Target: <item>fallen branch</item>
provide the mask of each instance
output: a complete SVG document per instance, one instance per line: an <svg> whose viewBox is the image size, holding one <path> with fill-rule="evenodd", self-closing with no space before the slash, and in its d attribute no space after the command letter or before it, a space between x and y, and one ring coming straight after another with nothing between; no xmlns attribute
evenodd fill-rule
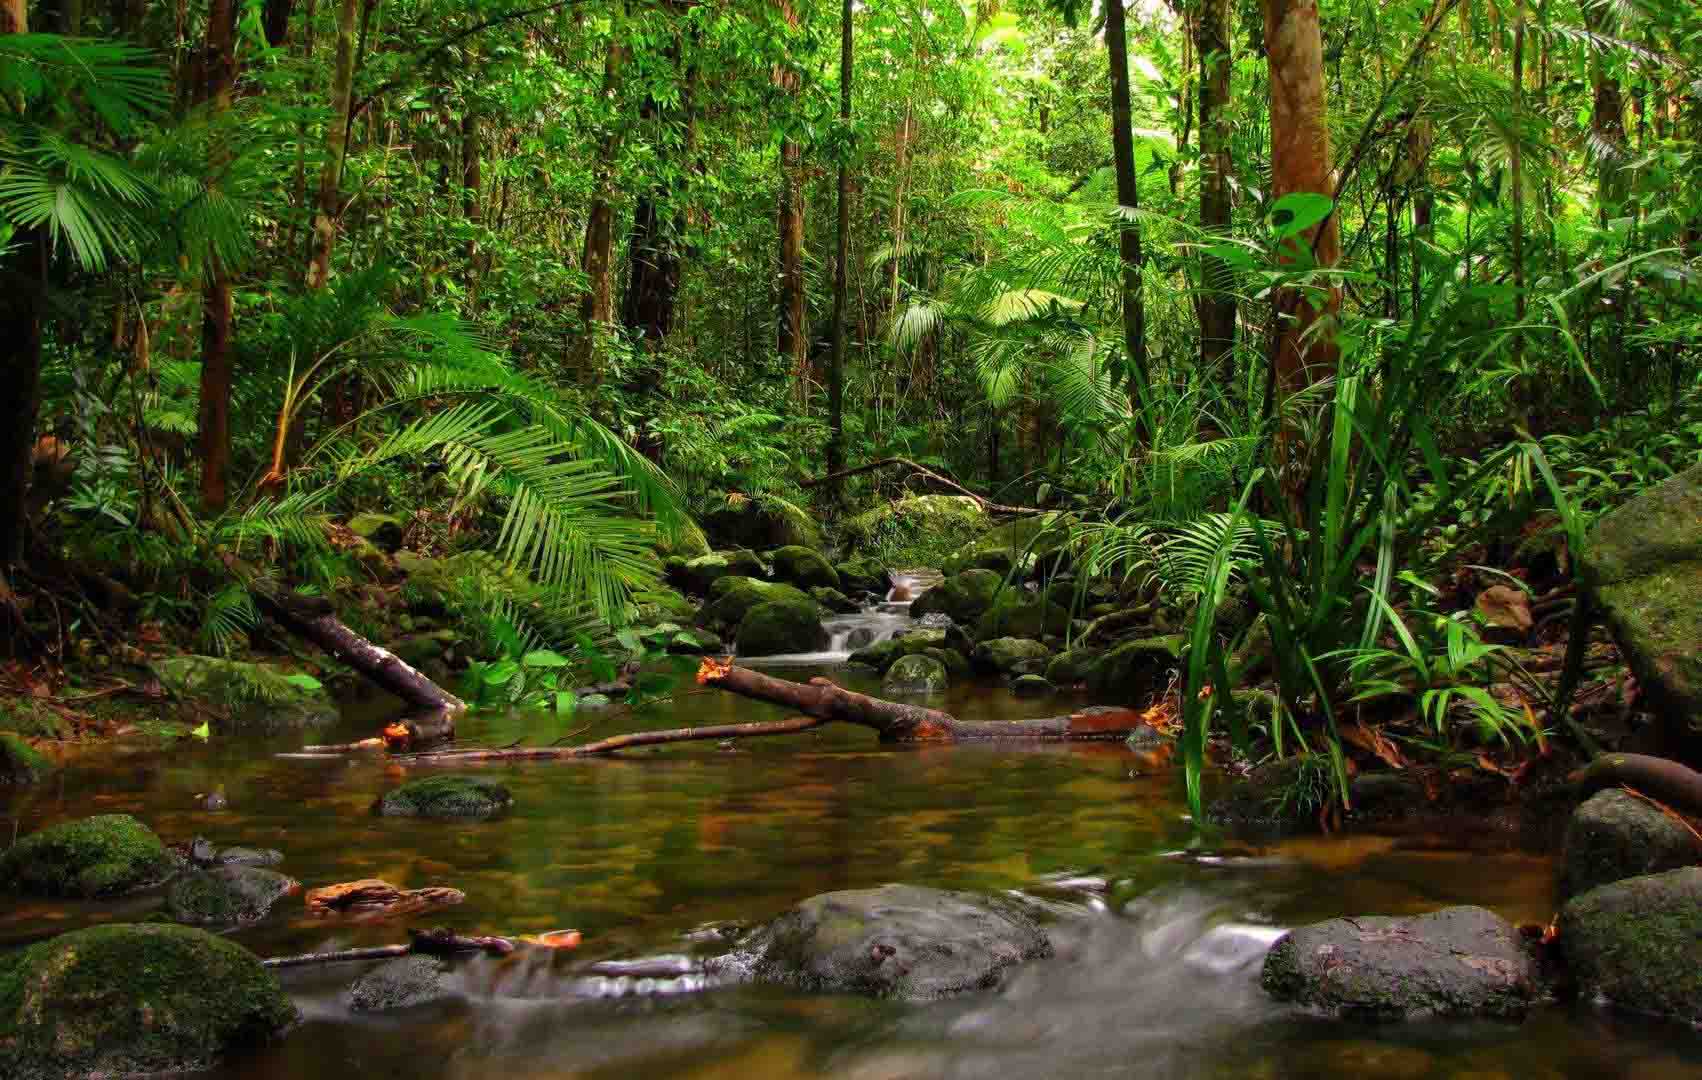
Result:
<svg viewBox="0 0 1702 1080"><path fill-rule="evenodd" d="M808 488L888 467L901 466L935 483L957 492L971 499L985 512L995 514L1032 515L1046 513L1045 509L1009 506L995 503L973 492L954 481L909 459L901 457L889 457L801 482L800 487Z"/></svg>
<svg viewBox="0 0 1702 1080"><path fill-rule="evenodd" d="M683 742L794 734L822 726L826 721L818 717L800 716L772 722L757 722L639 732L615 736L580 746L515 747L490 749L443 750L400 756L397 761L413 764L464 764L497 761L554 760L605 755L636 747Z"/></svg>
<svg viewBox="0 0 1702 1080"><path fill-rule="evenodd" d="M1634 789L1688 814L1702 816L1702 774L1670 759L1638 754L1612 753L1597 756L1577 777L1577 795L1580 801L1603 789L1621 786Z"/></svg>
<svg viewBox="0 0 1702 1080"><path fill-rule="evenodd" d="M331 963L352 962L391 958L412 954L441 955L471 952L483 952L493 955L508 955L516 950L516 941L504 937L488 936L461 937L443 928L426 930L410 930L410 944L347 949L268 959L261 962L266 968L284 968Z"/></svg>

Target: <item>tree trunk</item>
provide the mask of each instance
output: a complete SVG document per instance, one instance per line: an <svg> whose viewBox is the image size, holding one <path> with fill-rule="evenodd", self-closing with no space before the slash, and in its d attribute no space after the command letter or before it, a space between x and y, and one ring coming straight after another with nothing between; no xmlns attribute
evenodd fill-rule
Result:
<svg viewBox="0 0 1702 1080"><path fill-rule="evenodd" d="M462 119L462 180L463 216L470 229L465 252L466 267L465 272L469 310L477 310L481 272L478 233L483 220L482 199L481 154L479 123L476 113L469 107Z"/></svg>
<svg viewBox="0 0 1702 1080"><path fill-rule="evenodd" d="M203 290L202 347L198 420L199 452L202 470L200 492L203 508L217 512L226 505L231 439L229 417L233 379L232 294L229 272L216 252L209 251L206 280ZM218 128L219 120L230 108L236 73L235 40L236 7L232 0L210 0L202 69L205 81L196 96L206 107L214 137L209 168L215 186L230 156Z"/></svg>
<svg viewBox="0 0 1702 1080"><path fill-rule="evenodd" d="M1228 0L1202 0L1202 12L1196 23L1198 38L1196 49L1201 66L1199 112L1201 158L1200 223L1209 236L1228 236L1231 224L1231 208L1228 179L1232 166L1229 145L1228 109L1230 98L1231 63ZM1226 264L1209 254L1202 254L1199 318L1201 329L1201 363L1209 371L1235 349L1237 304L1233 290L1234 280Z"/></svg>
<svg viewBox="0 0 1702 1080"><path fill-rule="evenodd" d="M611 13L610 41L604 58L603 97L615 111L600 142L594 175L595 192L586 223L582 263L589 285L580 300L581 335L571 364L579 384L590 387L599 381L598 338L614 320L612 273L614 174L622 133L619 104L624 49L620 39L626 4L616 2Z"/></svg>
<svg viewBox="0 0 1702 1080"><path fill-rule="evenodd" d="M1624 101L1619 82L1609 74L1603 49L1592 48L1589 52L1589 72L1593 93L1591 122L1592 150L1598 163L1598 219L1604 226L1625 200L1627 186L1624 166L1627 153L1626 133L1624 123ZM1585 27L1593 33L1607 33L1607 7L1586 1L1582 6Z"/></svg>
<svg viewBox="0 0 1702 1080"><path fill-rule="evenodd" d="M313 227L313 249L305 280L306 288L321 289L329 279L331 259L338 227L342 173L347 145L354 73L356 27L362 0L340 0L331 101L331 115L327 121L325 162L322 169Z"/></svg>
<svg viewBox="0 0 1702 1080"><path fill-rule="evenodd" d="M1518 138L1511 141L1509 161L1513 218L1512 223L1511 252L1516 324L1522 325L1526 317L1527 303L1525 290L1526 276L1524 252L1524 209L1525 199L1522 148ZM1512 58L1514 111L1522 110L1524 103L1524 78L1525 12L1523 0L1516 0L1514 7L1513 45ZM1527 430L1531 421L1530 408L1535 389L1524 376L1519 375L1514 387L1516 413L1521 413ZM1513 361L1516 368L1521 366L1525 351L1524 332L1516 330L1511 338Z"/></svg>
<svg viewBox="0 0 1702 1080"><path fill-rule="evenodd" d="M1334 196L1330 140L1326 119L1326 94L1317 0L1263 0L1265 41L1270 83L1272 201L1297 191ZM1292 394L1333 373L1338 355L1332 335L1311 330L1321 317L1332 317L1339 306L1339 291L1327 288L1323 304L1315 304L1301 288L1280 289L1272 299L1276 326L1271 363L1278 398ZM1340 257L1339 215L1332 213L1321 225L1307 231L1299 242L1309 243L1316 266L1332 267ZM1293 264L1296 252L1279 253L1279 262Z"/></svg>
<svg viewBox="0 0 1702 1080"><path fill-rule="evenodd" d="M804 261L805 233L804 174L801 146L792 138L782 137L779 159L781 179L777 210L777 226L779 257L776 343L777 353L788 360L799 405L807 409L810 379L808 315ZM795 102L801 89L801 80L797 72L786 65L775 64L772 82ZM799 16L791 0L778 0L779 10L789 30L795 34L800 28Z"/></svg>
<svg viewBox="0 0 1702 1080"><path fill-rule="evenodd" d="M1110 0L1106 7L1105 35L1109 56L1112 99L1111 117L1114 161L1118 201L1121 207L1134 211L1139 209L1138 182L1134 155L1124 0ZM1141 279L1142 256L1139 220L1118 218L1117 223L1121 264L1124 346L1130 369L1130 399L1138 404L1145 392L1148 377L1145 335L1145 318Z"/></svg>
<svg viewBox="0 0 1702 1080"><path fill-rule="evenodd" d="M846 331L848 297L850 244L850 156L853 62L853 0L843 0L841 11L840 121L846 140L841 149L837 181L837 202L835 284L831 358L828 376L829 406L829 440L826 448L827 472L831 474L844 468L843 382L847 348ZM835 504L839 501L839 489L836 483L830 493Z"/></svg>
<svg viewBox="0 0 1702 1080"><path fill-rule="evenodd" d="M1411 309L1416 315L1422 302L1423 288L1423 245L1431 239L1435 197L1428 173L1429 160L1434 136L1434 124L1426 119L1415 119L1407 126L1406 157L1402 179L1408 191L1412 217L1409 251L1409 276L1411 292Z"/></svg>
<svg viewBox="0 0 1702 1080"><path fill-rule="evenodd" d="M904 253L909 174L909 156L914 124L912 103L908 98L905 103L904 112L895 134L895 189L892 213L892 234L893 252L890 269L889 287L890 297L889 318L896 318L900 302L901 274Z"/></svg>
<svg viewBox="0 0 1702 1080"><path fill-rule="evenodd" d="M41 358L41 324L47 268L47 245L40 229L20 230L13 239L13 249L0 264L0 358L7 377L0 379L0 595L0 603L9 604L9 568L22 557L28 534L26 495L31 472L39 398ZM0 34L27 33L26 0L0 0Z"/></svg>
<svg viewBox="0 0 1702 1080"><path fill-rule="evenodd" d="M289 40L289 26L295 0L265 0L262 16L262 25L265 38L268 46L275 49L286 48Z"/></svg>

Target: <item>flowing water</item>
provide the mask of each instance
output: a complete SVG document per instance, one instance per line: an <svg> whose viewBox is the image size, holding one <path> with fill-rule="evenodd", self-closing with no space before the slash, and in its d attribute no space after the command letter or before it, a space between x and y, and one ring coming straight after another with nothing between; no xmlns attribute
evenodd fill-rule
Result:
<svg viewBox="0 0 1702 1080"><path fill-rule="evenodd" d="M890 571L891 586L882 600L855 614L831 615L822 621L830 643L822 650L762 657L761 664L766 667L826 666L842 663L853 652L867 645L888 639L916 625L909 615L912 600L942 579L938 570Z"/></svg>
<svg viewBox="0 0 1702 1080"><path fill-rule="evenodd" d="M404 775L375 757L315 760L276 756L293 741L115 746L81 757L43 789L1 796L21 830L95 812L133 812L171 841L203 834L218 843L277 847L288 856L281 869L311 886L376 876L403 887L446 885L466 891L466 903L415 920L471 933L527 934L574 926L585 935L579 950L458 963L459 1001L381 1017L351 1015L343 997L360 964L291 969L280 974L305 1018L280 1044L228 1065L219 1077L505 1078L1080 1077L1108 1076L1671 1077L1702 1075L1702 1039L1687 1029L1618 1017L1583 1004L1540 1011L1522 1024L1475 1022L1376 1027L1315 1019L1266 999L1256 984L1261 953L1283 926L1337 915L1420 912L1455 903L1481 903L1518 922L1550 917L1554 859L1478 822L1447 836L1353 836L1260 843L1197 828L1186 817L1172 763L1112 745L881 747L862 729L831 729L731 746L686 744L616 759L484 767L515 792L513 813L492 823L436 824L373 817L371 802ZM1022 968L1000 991L918 1007L668 976L587 976L590 962L707 951L734 926L756 923L815 893L895 881L976 890L1020 890L1053 906L1057 957ZM404 923L331 924L306 916L298 895L234 938L265 956L403 941ZM780 711L719 693L682 690L674 702L634 715L616 710L575 740L626 729L778 718ZM100 920L145 918L155 899L114 905L19 902L0 908L0 943ZM461 731L468 743L549 742L588 720L518 713L468 718ZM1038 716L1064 705L1017 701L1000 689L960 687L937 704L979 718ZM353 718L327 740L368 734L372 720ZM228 810L198 810L198 794L224 790ZM865 690L873 681L841 670L834 674Z"/></svg>

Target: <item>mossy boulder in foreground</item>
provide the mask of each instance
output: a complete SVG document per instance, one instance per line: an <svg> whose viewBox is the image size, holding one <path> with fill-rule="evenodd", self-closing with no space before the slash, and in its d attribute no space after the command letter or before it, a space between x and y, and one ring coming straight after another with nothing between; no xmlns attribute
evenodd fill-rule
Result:
<svg viewBox="0 0 1702 1080"><path fill-rule="evenodd" d="M229 941L192 928L152 924L103 926L72 932L0 957L0 1075L17 1080L175 1072L208 1067L232 1051L269 1040L295 1020L295 1010L275 979L250 952Z"/></svg>
<svg viewBox="0 0 1702 1080"><path fill-rule="evenodd" d="M1644 800L1618 789L1600 791L1578 807L1570 819L1565 840L1564 883L1566 894L1573 897L1618 880L1702 863L1702 845L1683 823Z"/></svg>
<svg viewBox="0 0 1702 1080"><path fill-rule="evenodd" d="M1580 569L1638 680L1638 685L1677 736L1702 737L1702 468L1701 464L1668 479L1600 519L1580 556Z"/></svg>
<svg viewBox="0 0 1702 1080"><path fill-rule="evenodd" d="M1604 998L1625 1010L1675 1018L1693 1024L1702 1024L1702 868L1691 867L1622 880L1601 886L1571 900L1563 909L1559 923L1560 943L1570 970L1584 993Z"/></svg>
<svg viewBox="0 0 1702 1080"><path fill-rule="evenodd" d="M1335 919L1295 929L1278 941L1267 954L1260 983L1271 996L1349 1018L1383 1020L1429 1017L1519 1017L1546 994L1535 959L1525 951L1516 928L1483 907L1458 906L1411 918L1367 917Z"/></svg>
<svg viewBox="0 0 1702 1080"><path fill-rule="evenodd" d="M89 898L120 895L163 882L175 872L179 863L152 831L129 815L116 814L95 816L48 827L23 838L0 857L0 887L42 896Z"/></svg>
<svg viewBox="0 0 1702 1080"><path fill-rule="evenodd" d="M978 643L971 659L977 669L984 672L1006 674L1043 673L1053 654L1041 642L1021 637L1000 637Z"/></svg>
<svg viewBox="0 0 1702 1080"><path fill-rule="evenodd" d="M52 769L49 760L18 735L0 732L0 785L11 784L18 785L31 784L43 778Z"/></svg>
<svg viewBox="0 0 1702 1080"><path fill-rule="evenodd" d="M501 814L513 804L512 795L504 785L484 777L461 775L438 775L408 782L382 796L374 808L382 816L415 817L434 819L483 819Z"/></svg>

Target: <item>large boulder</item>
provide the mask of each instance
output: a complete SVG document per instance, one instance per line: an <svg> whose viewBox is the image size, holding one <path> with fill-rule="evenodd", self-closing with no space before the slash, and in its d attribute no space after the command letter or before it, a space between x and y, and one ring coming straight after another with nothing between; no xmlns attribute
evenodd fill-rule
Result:
<svg viewBox="0 0 1702 1080"><path fill-rule="evenodd" d="M351 985L347 996L350 1009L356 1012L377 1012L410 1008L450 999L456 995L448 980L448 965L436 956L414 954L387 961L366 972Z"/></svg>
<svg viewBox="0 0 1702 1080"><path fill-rule="evenodd" d="M942 613L960 625L973 625L992 604L1003 583L1002 576L987 570L972 569L947 577L937 585L924 592L911 603L910 613L914 618L920 618L933 613Z"/></svg>
<svg viewBox="0 0 1702 1080"><path fill-rule="evenodd" d="M1340 918L1299 928L1280 938L1267 955L1260 982L1271 996L1346 1017L1385 1020L1425 1017L1520 1017L1545 994L1536 960L1525 950L1517 929L1485 908L1460 905L1413 918L1372 917Z"/></svg>
<svg viewBox="0 0 1702 1080"><path fill-rule="evenodd" d="M1565 904L1559 921L1560 942L1571 972L1585 993L1603 998L1627 1010L1676 1018L1694 1024L1702 1024L1702 868L1689 867L1652 875L1629 878L1591 890Z"/></svg>
<svg viewBox="0 0 1702 1080"><path fill-rule="evenodd" d="M166 908L173 920L184 924L225 926L250 923L264 918L276 902L299 888L299 883L278 872L254 866L229 865L183 875L174 881L166 896Z"/></svg>
<svg viewBox="0 0 1702 1080"><path fill-rule="evenodd" d="M976 669L985 673L1010 674L1038 673L1044 670L1052 655L1051 651L1039 641L1017 637L1002 637L980 642L970 660Z"/></svg>
<svg viewBox="0 0 1702 1080"><path fill-rule="evenodd" d="M939 660L924 654L912 654L900 658L888 668L883 679L882 687L885 692L895 694L940 692L949 687L950 678L946 666Z"/></svg>
<svg viewBox="0 0 1702 1080"><path fill-rule="evenodd" d="M1647 802L1620 789L1609 789L1594 794L1573 812L1565 836L1564 886L1567 896L1580 895L1602 884L1702 863L1702 845L1684 824Z"/></svg>
<svg viewBox="0 0 1702 1080"><path fill-rule="evenodd" d="M197 655L187 655L155 660L151 668L163 688L179 699L201 702L211 706L213 729L228 733L273 733L332 723L338 719L338 710L329 693L314 678L281 672L265 665Z"/></svg>
<svg viewBox="0 0 1702 1080"><path fill-rule="evenodd" d="M881 505L845 521L841 531L846 545L855 550L879 548L889 550L918 546L926 548L950 550L951 546L968 542L988 528L989 519L978 503L968 497L931 494L906 497Z"/></svg>
<svg viewBox="0 0 1702 1080"><path fill-rule="evenodd" d="M851 662L867 665L884 674L899 658L909 655L926 654L929 650L948 648L948 631L941 629L914 629L883 641L875 642L855 650L848 656Z"/></svg>
<svg viewBox="0 0 1702 1080"><path fill-rule="evenodd" d="M837 589L824 586L816 586L808 589L810 596L826 611L841 614L854 614L860 612L863 607Z"/></svg>
<svg viewBox="0 0 1702 1080"><path fill-rule="evenodd" d="M801 600L787 598L759 603L750 608L739 623L735 648L736 656L754 657L815 651L826 647L830 638L821 622L820 609L813 599L806 597Z"/></svg>
<svg viewBox="0 0 1702 1080"><path fill-rule="evenodd" d="M766 576L768 568L754 552L742 549L711 553L679 563L669 561L669 578L686 591L699 595L709 593L716 581L730 577L756 578Z"/></svg>
<svg viewBox="0 0 1702 1080"><path fill-rule="evenodd" d="M47 775L51 770L51 764L48 759L19 736L6 732L0 734L0 785L22 785L34 783Z"/></svg>
<svg viewBox="0 0 1702 1080"><path fill-rule="evenodd" d="M725 634L734 630L742 623L747 612L758 604L776 602L813 605L814 601L807 594L793 586L741 576L721 578L710 588L706 603L698 615L698 624Z"/></svg>
<svg viewBox="0 0 1702 1080"><path fill-rule="evenodd" d="M161 883L177 871L179 863L152 831L129 815L115 814L96 816L54 825L25 837L0 856L0 886L34 895L89 898L120 895Z"/></svg>
<svg viewBox="0 0 1702 1080"><path fill-rule="evenodd" d="M1040 638L1048 635L1061 637L1070 631L1070 608L1041 594L1008 588L999 593L975 624L975 635L981 639L1005 636L1031 638Z"/></svg>
<svg viewBox="0 0 1702 1080"><path fill-rule="evenodd" d="M702 519L703 528L710 536L727 545L763 550L791 545L800 545L819 550L825 549L822 531L805 511L788 501L775 496L732 496L725 504L709 512Z"/></svg>
<svg viewBox="0 0 1702 1080"><path fill-rule="evenodd" d="M512 795L505 786L487 777L467 775L438 775L410 781L384 794L373 807L380 816L416 817L432 819L485 819L504 813L513 803Z"/></svg>
<svg viewBox="0 0 1702 1080"><path fill-rule="evenodd" d="M982 568L1005 575L1020 561L1025 569L1038 565L1050 563L1067 541L1063 516L1056 512L1019 518L990 530L963 547L946 560L942 568L946 573L956 573L966 569Z"/></svg>
<svg viewBox="0 0 1702 1080"><path fill-rule="evenodd" d="M1599 520L1578 560L1583 575L1638 680L1640 691L1659 709L1673 734L1688 738L1702 737L1702 612L1702 464L1666 480Z"/></svg>
<svg viewBox="0 0 1702 1080"><path fill-rule="evenodd" d="M799 545L792 545L779 548L770 554L776 579L806 589L818 586L839 589L841 582L837 572L831 563L815 549Z"/></svg>
<svg viewBox="0 0 1702 1080"><path fill-rule="evenodd" d="M757 932L752 942L757 978L814 991L852 993L917 1001L931 1000L997 986L1012 965L1051 955L1050 941L1026 913L1008 900L897 884L871 889L827 893L808 899Z"/></svg>
<svg viewBox="0 0 1702 1080"><path fill-rule="evenodd" d="M1085 680L1101 656L1101 650L1077 647L1058 653L1048 664L1044 673L1046 679L1056 686L1073 686Z"/></svg>
<svg viewBox="0 0 1702 1080"><path fill-rule="evenodd" d="M837 563L835 569L841 581L841 589L853 593L863 591L874 593L884 597L892 584L887 566L872 557L860 556Z"/></svg>
<svg viewBox="0 0 1702 1080"><path fill-rule="evenodd" d="M272 1039L295 1020L296 1011L274 977L251 953L230 941L187 926L119 924L71 932L0 957L0 1073L16 1080L168 1073L208 1068L230 1052Z"/></svg>
<svg viewBox="0 0 1702 1080"><path fill-rule="evenodd" d="M1170 671L1179 664L1185 641L1179 634L1123 642L1100 656L1087 671L1087 683L1095 698L1120 704L1143 705L1156 693L1162 692L1168 684Z"/></svg>

